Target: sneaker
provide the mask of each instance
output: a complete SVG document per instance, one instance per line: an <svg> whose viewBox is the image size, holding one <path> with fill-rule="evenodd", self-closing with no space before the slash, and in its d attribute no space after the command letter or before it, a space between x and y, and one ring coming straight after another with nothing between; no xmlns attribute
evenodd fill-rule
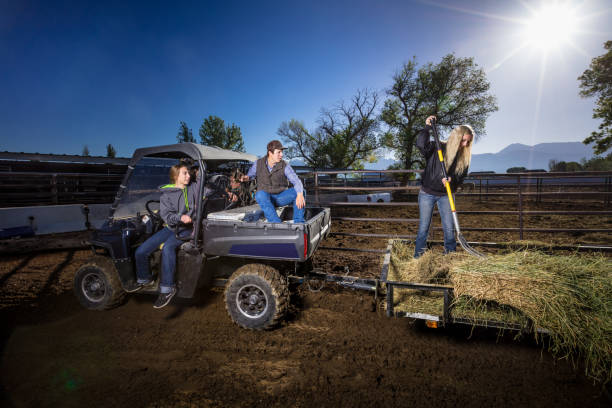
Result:
<svg viewBox="0 0 612 408"><path fill-rule="evenodd" d="M157 289L156 288L156 281L154 280L153 280L140 284L142 285L142 289L147 290Z"/></svg>
<svg viewBox="0 0 612 408"><path fill-rule="evenodd" d="M126 292L131 293L136 292L144 288L149 288L153 286L155 282L154 281L150 281L142 283L131 281L124 289Z"/></svg>
<svg viewBox="0 0 612 408"><path fill-rule="evenodd" d="M177 290L174 286L170 291L169 293L160 293L158 297L154 303L153 307L157 309L165 307L177 293Z"/></svg>

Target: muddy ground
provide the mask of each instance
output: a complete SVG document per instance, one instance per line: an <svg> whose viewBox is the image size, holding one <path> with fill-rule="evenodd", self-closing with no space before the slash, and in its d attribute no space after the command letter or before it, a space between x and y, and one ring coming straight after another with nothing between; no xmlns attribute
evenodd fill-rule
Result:
<svg viewBox="0 0 612 408"><path fill-rule="evenodd" d="M81 406L180 407L315 407L398 406L605 407L610 403L600 388L582 375L582 370L567 361L557 361L529 338L517 340L511 335L498 336L497 331L460 329L430 330L408 320L388 318L368 293L329 287L315 293L302 286L293 289L291 313L281 327L265 332L250 332L233 325L225 310L220 289L202 290L194 301L176 300L163 310L152 309L153 296L131 295L122 307L107 312L84 311L72 293L72 278L77 268L91 256L87 250L61 251L0 257L1 381L1 407ZM327 272L349 272L361 276L377 276L382 257L376 254L360 254L320 250L314 264ZM409 235L416 225L390 224L375 226L335 222L334 231L395 231ZM329 237L325 246L384 248L385 239ZM570 236L564 240L609 242L609 234L588 236ZM410 217L409 210L386 210L384 216Z"/></svg>

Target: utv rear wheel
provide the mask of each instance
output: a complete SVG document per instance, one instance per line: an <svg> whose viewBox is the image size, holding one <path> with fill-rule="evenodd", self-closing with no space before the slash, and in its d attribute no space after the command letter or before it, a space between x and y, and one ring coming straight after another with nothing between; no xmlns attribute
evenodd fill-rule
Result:
<svg viewBox="0 0 612 408"><path fill-rule="evenodd" d="M75 275L73 288L76 296L79 301L85 308L93 310L107 310L115 307L121 304L125 296L125 293L122 288L117 271L113 263L110 259L100 256L96 256L91 261L79 268Z"/></svg>
<svg viewBox="0 0 612 408"><path fill-rule="evenodd" d="M277 324L285 315L288 304L288 289L286 281L276 269L268 265L258 264L247 264L237 269L230 278L226 286L225 293L226 308L233 321L243 328L259 330L271 328Z"/></svg>

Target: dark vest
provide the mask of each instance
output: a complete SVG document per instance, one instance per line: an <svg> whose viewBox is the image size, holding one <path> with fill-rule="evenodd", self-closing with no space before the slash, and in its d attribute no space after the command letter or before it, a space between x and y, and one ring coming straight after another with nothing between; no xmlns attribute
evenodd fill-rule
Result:
<svg viewBox="0 0 612 408"><path fill-rule="evenodd" d="M284 173L286 162L282 160L278 163L275 164L271 171L268 170L267 161L267 156L259 159L257 162L256 174L257 182L257 188L272 194L277 194L287 189L289 185L288 180Z"/></svg>

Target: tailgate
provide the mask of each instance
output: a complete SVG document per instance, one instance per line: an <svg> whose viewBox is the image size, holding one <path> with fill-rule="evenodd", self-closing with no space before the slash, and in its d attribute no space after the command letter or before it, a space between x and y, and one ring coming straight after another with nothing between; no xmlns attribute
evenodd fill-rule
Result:
<svg viewBox="0 0 612 408"><path fill-rule="evenodd" d="M306 258L310 258L322 240L329 234L331 225L331 217L329 208L323 208L322 211L307 221L307 231L308 245Z"/></svg>

